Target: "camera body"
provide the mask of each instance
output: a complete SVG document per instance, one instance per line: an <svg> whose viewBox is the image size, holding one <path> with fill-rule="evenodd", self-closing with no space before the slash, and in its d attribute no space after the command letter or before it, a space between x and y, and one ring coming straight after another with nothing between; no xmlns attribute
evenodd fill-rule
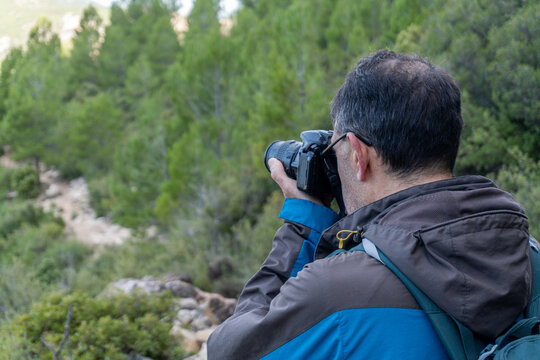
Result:
<svg viewBox="0 0 540 360"><path fill-rule="evenodd" d="M265 152L264 158L267 169L270 170L268 166L268 160L273 157L281 161L284 165L285 171L290 178L297 180L297 188L302 191L315 196L333 193L328 174L328 165L337 170L335 155L333 148L323 154L323 152L330 143L334 131L322 130L309 130L301 133L300 135L302 142L292 140L286 141L276 141L269 145Z"/></svg>

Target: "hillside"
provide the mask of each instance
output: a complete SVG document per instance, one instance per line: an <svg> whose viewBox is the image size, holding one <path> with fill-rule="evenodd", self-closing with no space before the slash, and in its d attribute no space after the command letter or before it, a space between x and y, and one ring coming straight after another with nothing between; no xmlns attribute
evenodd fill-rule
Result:
<svg viewBox="0 0 540 360"><path fill-rule="evenodd" d="M73 30L77 27L80 17L84 8L91 4L97 8L100 15L103 19L108 19L109 15L109 8L102 5L97 1L87 0L0 0L0 60L6 56L8 49L14 46L20 46L24 44L30 30L40 17L47 17L53 24L53 30L58 33L62 41L66 44L73 35Z"/></svg>

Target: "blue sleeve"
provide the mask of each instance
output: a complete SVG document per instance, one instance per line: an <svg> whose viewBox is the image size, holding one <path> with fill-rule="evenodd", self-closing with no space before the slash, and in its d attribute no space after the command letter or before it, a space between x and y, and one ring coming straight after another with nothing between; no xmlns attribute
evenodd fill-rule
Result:
<svg viewBox="0 0 540 360"><path fill-rule="evenodd" d="M310 233L307 239L303 243L299 254L291 271L290 277L295 277L300 270L307 264L314 261L314 254L322 232L333 224L339 219L339 215L330 209L326 207L307 200L287 198L279 215L282 219L303 225L310 228Z"/></svg>

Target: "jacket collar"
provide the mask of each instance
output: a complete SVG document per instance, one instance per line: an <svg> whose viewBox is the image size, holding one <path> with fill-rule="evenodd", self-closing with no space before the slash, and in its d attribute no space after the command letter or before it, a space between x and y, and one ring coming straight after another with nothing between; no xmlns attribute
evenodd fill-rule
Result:
<svg viewBox="0 0 540 360"><path fill-rule="evenodd" d="M491 187L497 187L492 181L482 176L460 176L411 187L385 197L363 207L362 207L351 214L342 218L322 233L315 255L315 259L324 258L338 248L338 240L335 235L341 230L348 230L357 231L361 234L365 226L375 221L397 206L411 199L433 193L443 191L462 191L473 190ZM347 249L357 244L353 241L359 241L360 236L353 236L344 247Z"/></svg>

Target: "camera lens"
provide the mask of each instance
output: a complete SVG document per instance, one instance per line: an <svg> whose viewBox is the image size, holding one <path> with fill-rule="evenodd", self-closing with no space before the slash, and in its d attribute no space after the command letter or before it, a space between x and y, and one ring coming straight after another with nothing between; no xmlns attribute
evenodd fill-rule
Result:
<svg viewBox="0 0 540 360"><path fill-rule="evenodd" d="M296 141L292 140L286 141L281 141L277 140L279 141L275 141L269 145L265 152L264 157L266 168L270 171L268 164L268 160L271 158L275 158L282 162L287 176L293 179L297 179L297 169L298 165L296 159L299 151L303 143Z"/></svg>

